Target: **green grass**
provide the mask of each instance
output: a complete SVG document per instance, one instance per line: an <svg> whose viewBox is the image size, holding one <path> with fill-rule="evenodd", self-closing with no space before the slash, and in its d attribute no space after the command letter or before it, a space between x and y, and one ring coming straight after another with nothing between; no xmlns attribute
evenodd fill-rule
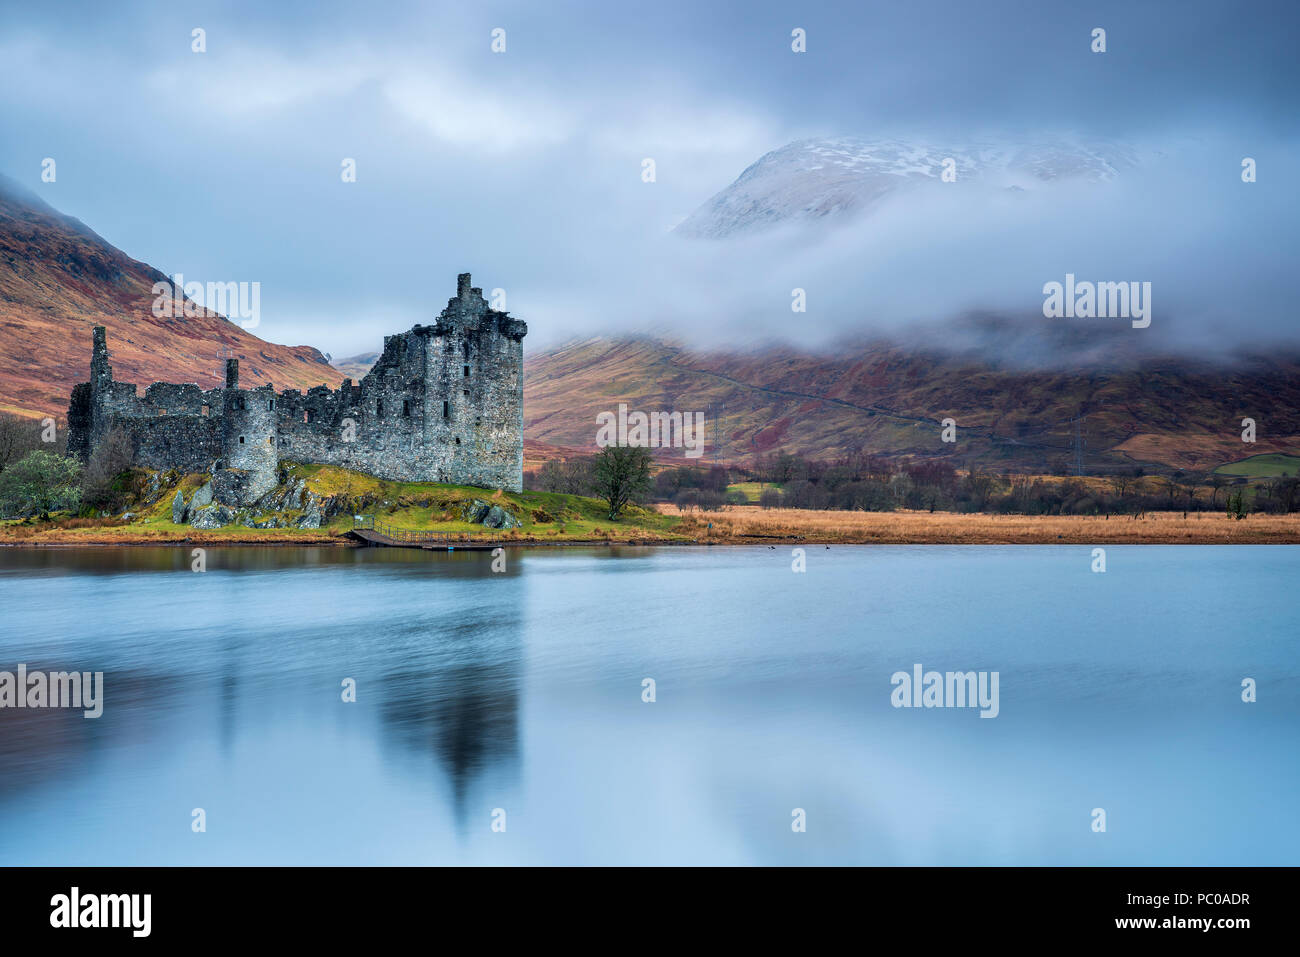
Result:
<svg viewBox="0 0 1300 957"><path fill-rule="evenodd" d="M263 542L289 538L341 536L353 527L353 514L373 516L378 521L403 530L432 530L473 534L487 538L533 538L545 541L645 538L680 539L685 537L673 531L682 519L630 505L615 523L608 520L606 504L594 498L546 492L510 492L467 486L389 481L338 467L284 463L289 483L303 479L308 490L321 497L339 496L344 510L328 519L321 529L251 529L237 524L214 530L198 530L171 522L171 503L179 486L188 501L208 477L200 475L170 476L173 483L155 504L128 508L137 516L129 524L60 530L48 528L39 537L64 535L106 539L118 536L148 540L180 540L187 537L255 539ZM511 531L493 529L463 520L460 511L463 503L473 500L499 505L519 518L522 527ZM277 515L290 522L301 514L300 510L288 510ZM26 536L27 528L4 530ZM263 521L270 515L256 515L256 520Z"/></svg>
<svg viewBox="0 0 1300 957"><path fill-rule="evenodd" d="M1300 475L1300 456L1272 453L1256 455L1215 469L1216 474L1238 477L1257 478L1272 478L1287 475L1293 476Z"/></svg>
<svg viewBox="0 0 1300 957"><path fill-rule="evenodd" d="M761 494L765 489L770 488L780 489L780 485L776 483L750 482L742 482L729 485L726 492L738 491L745 495L746 499L751 503L758 503Z"/></svg>

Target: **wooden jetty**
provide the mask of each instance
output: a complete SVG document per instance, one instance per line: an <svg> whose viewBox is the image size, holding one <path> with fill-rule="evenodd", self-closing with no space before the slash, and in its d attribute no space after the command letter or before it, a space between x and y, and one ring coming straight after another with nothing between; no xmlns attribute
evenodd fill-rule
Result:
<svg viewBox="0 0 1300 957"><path fill-rule="evenodd" d="M442 551L467 550L490 550L501 546L501 542L467 532L398 529L386 523L377 521L373 516L354 516L353 528L348 532L348 536L369 546L412 548Z"/></svg>

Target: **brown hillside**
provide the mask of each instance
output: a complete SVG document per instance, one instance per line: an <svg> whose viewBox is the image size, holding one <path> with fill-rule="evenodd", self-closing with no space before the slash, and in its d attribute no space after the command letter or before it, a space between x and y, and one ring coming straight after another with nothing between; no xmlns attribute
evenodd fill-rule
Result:
<svg viewBox="0 0 1300 957"><path fill-rule="evenodd" d="M965 332L963 352L880 341L849 344L827 355L781 346L744 353L698 352L650 339L589 339L530 356L525 365L525 433L532 440L577 448L593 448L597 414L626 402L630 409L706 412L711 460L714 416L719 420L719 459L740 462L777 450L828 459L859 449L891 455L952 456L958 464L1033 472L1065 470L1073 463L1074 416L1087 414L1081 432L1085 468L1119 468L1141 462L1201 470L1263 452L1300 452L1300 356L1279 354L1220 363L1125 350L1128 343L1120 338L1087 352L1053 327L1040 332L982 319ZM998 354L1009 342L1022 356L1083 356L1076 369L1011 363ZM1238 437L1243 415L1258 420L1258 443L1248 447ZM950 415L958 424L958 443L940 442L940 421Z"/></svg>
<svg viewBox="0 0 1300 957"><path fill-rule="evenodd" d="M251 388L270 382L277 388L307 388L324 383L336 387L343 378L316 349L306 346L285 347L267 342L213 312L197 318L157 319L151 313L153 283L168 279L162 273L125 255L73 218L63 216L31 194L0 177L0 410L26 415L54 415L62 422L72 386L87 379L93 325L107 326L115 378L144 386L157 380L195 382L207 389L222 384L223 353L240 359L241 384Z"/></svg>

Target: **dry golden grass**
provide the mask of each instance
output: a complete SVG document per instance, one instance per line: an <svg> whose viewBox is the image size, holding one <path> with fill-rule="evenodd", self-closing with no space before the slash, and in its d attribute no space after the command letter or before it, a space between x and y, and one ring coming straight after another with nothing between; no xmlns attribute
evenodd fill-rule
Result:
<svg viewBox="0 0 1300 957"><path fill-rule="evenodd" d="M815 543L946 544L1090 544L1102 543L1197 544L1300 544L1300 513L1287 516L1252 515L1238 522L1221 513L1150 512L1140 519L1127 516L1024 516L912 511L880 512L823 511L790 509L766 510L756 506L735 506L723 511L682 511L670 505L658 506L662 513L684 517L678 531L704 541L731 542L783 540Z"/></svg>

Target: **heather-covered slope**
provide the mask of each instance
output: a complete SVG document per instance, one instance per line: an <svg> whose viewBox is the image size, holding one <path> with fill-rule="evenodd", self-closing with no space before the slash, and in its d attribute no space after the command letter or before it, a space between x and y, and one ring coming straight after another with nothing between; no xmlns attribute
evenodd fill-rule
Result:
<svg viewBox="0 0 1300 957"><path fill-rule="evenodd" d="M168 277L113 247L79 221L59 213L30 192L0 176L0 410L27 415L54 415L62 421L73 385L88 378L92 326L106 325L116 378L144 386L156 380L195 382L208 389L222 383L223 354L240 358L241 384L251 388L270 382L278 388L307 388L324 383L336 387L343 378L314 347L273 345L210 311L197 318L154 318L152 285Z"/></svg>
<svg viewBox="0 0 1300 957"><path fill-rule="evenodd" d="M589 339L531 356L525 364L525 431L530 440L589 449L596 439L596 415L626 402L631 410L705 411L712 459L713 420L719 418L719 459L739 462L779 450L827 459L860 449L883 454L954 455L960 463L1030 471L1066 469L1074 463L1074 417L1087 415L1080 428L1085 466L1100 468L1147 462L1201 470L1263 452L1300 452L1300 358L1293 354L1214 361L1127 351L1128 340L1115 340L1086 352L1070 330L1058 335L1057 326L1017 338L1009 323L986 322L964 330L971 348L957 349L882 341L845 345L827 355L781 346L742 352L700 352L650 339ZM1257 421L1258 443L1242 443L1240 421L1248 415ZM941 419L956 420L959 440L953 445L940 442Z"/></svg>

